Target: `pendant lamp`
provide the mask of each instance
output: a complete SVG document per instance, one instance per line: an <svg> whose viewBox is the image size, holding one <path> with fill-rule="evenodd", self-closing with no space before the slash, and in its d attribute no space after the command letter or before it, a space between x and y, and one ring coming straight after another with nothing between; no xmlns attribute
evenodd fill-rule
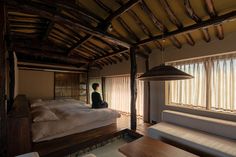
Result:
<svg viewBox="0 0 236 157"><path fill-rule="evenodd" d="M139 80L148 81L162 81L179 80L190 79L194 77L190 75L174 67L175 66L166 65L163 63L161 65L157 66L154 67L149 70L139 77ZM163 58L164 44L165 40L163 40L162 51L162 62L163 62Z"/></svg>

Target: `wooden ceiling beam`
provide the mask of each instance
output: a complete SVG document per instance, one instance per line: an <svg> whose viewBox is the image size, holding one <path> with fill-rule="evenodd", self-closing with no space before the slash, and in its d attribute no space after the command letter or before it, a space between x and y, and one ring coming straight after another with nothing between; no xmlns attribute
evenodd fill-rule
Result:
<svg viewBox="0 0 236 157"><path fill-rule="evenodd" d="M99 26L99 28L100 28L106 31L110 24L112 20L113 20L120 16L125 12L127 11L141 1L139 0L129 0L126 4L122 5L122 6L107 17Z"/></svg>
<svg viewBox="0 0 236 157"><path fill-rule="evenodd" d="M131 17L133 18L137 25L138 25L142 28L141 29L145 35L147 35L149 38L153 36L150 30L149 29L139 17L133 10L129 10L128 12ZM159 43L159 44L155 44L157 48L161 49L160 43L158 42L160 41L156 41L155 43Z"/></svg>
<svg viewBox="0 0 236 157"><path fill-rule="evenodd" d="M21 2L13 0L8 0L7 3L8 5L13 6L18 10L23 10L28 12L32 14L38 15L42 17L46 18L50 20L58 23L62 25L71 25L74 29L78 29L82 30L87 33L92 35L102 37L114 43L122 46L128 48L130 47L131 43L127 43L127 41L125 42L119 39L115 36L107 33L102 30L99 29L92 26L81 23L79 20L76 20L68 17L58 12L53 11L48 8L42 6L37 4L37 3L30 2L27 0L23 0L23 3L21 0Z"/></svg>
<svg viewBox="0 0 236 157"><path fill-rule="evenodd" d="M190 1L188 0L184 0L184 2L185 10L188 16L197 23L201 23L202 21L200 17L196 14L191 6ZM208 28L204 28L199 30L201 31L204 41L209 42L210 42L211 38L209 33Z"/></svg>
<svg viewBox="0 0 236 157"><path fill-rule="evenodd" d="M101 8L107 12L111 14L112 14L113 11L100 0L95 0L95 3Z"/></svg>
<svg viewBox="0 0 236 157"><path fill-rule="evenodd" d="M74 49L77 49L86 42L90 39L91 39L92 36L91 35L87 35L81 39L69 49L68 54L68 56L71 56L73 53Z"/></svg>
<svg viewBox="0 0 236 157"><path fill-rule="evenodd" d="M124 49L124 48L116 52L110 53L108 53L108 54L95 59L94 62L105 59L106 58L108 58L116 55L119 54L123 53L128 51L128 49Z"/></svg>
<svg viewBox="0 0 236 157"><path fill-rule="evenodd" d="M236 11L233 11L226 14L209 19L201 22L202 23L197 23L189 26L183 27L182 30L177 30L165 33L164 36L166 38L177 35L189 32L191 32L195 30L204 28L209 27L213 25L214 25L230 21L235 19L236 15ZM156 40L159 40L163 38L163 35L157 35L152 38L146 39L145 39L136 44L133 45L136 46L147 44L147 43L152 42Z"/></svg>
<svg viewBox="0 0 236 157"><path fill-rule="evenodd" d="M205 1L205 6L208 13L211 19L212 18L216 18L218 16L216 11L212 0L205 0L204 3ZM224 35L223 26L222 24L217 24L219 25L215 25L215 27L216 35L219 40L223 40L224 39Z"/></svg>
<svg viewBox="0 0 236 157"><path fill-rule="evenodd" d="M136 4L139 0L130 0L128 3L123 6L119 8L119 9L112 13L104 20L98 25L97 29L103 29L101 30L106 31L112 20L113 20L128 10ZM95 2L101 7L107 11L109 10L107 8L104 8L105 5L103 3L98 0L98 1ZM71 51L72 52L74 47L78 47L84 43L85 42L81 43L77 42L79 43L73 47L72 48L68 54L69 56ZM92 36L91 34L89 39L93 37L93 34ZM99 38L97 35L97 39ZM109 8L110 9L109 11L109 13L111 9ZM125 45L120 45L123 46ZM127 47L126 45L125 47Z"/></svg>
<svg viewBox="0 0 236 157"><path fill-rule="evenodd" d="M85 63L87 63L91 60L87 60L80 58L71 58L57 52L52 52L41 50L33 49L15 46L13 46L13 48L16 53L28 55L28 56L41 57L45 58L54 59L60 61L66 62L74 64Z"/></svg>
<svg viewBox="0 0 236 157"><path fill-rule="evenodd" d="M142 0L142 3L139 4L142 10L146 13L153 23L156 28L163 33L169 32L168 31L168 30L166 26L161 22L149 8L145 2L145 1ZM179 41L175 41L171 43L176 46L175 42L176 43L180 43ZM175 40L177 40L177 38L172 39ZM177 48L179 48L178 46Z"/></svg>
<svg viewBox="0 0 236 157"><path fill-rule="evenodd" d="M181 30L183 27L183 25L174 13L172 9L170 7L167 1L165 0L160 0L160 2L162 6L167 14L168 17L172 24L174 24L177 28ZM193 38L190 33L185 33L187 34L183 34L186 40L189 45L194 46L195 44L195 42Z"/></svg>

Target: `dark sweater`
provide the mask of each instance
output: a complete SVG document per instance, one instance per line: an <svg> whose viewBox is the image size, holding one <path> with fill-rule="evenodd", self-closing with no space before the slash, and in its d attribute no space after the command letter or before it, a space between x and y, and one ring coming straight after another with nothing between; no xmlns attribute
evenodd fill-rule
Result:
<svg viewBox="0 0 236 157"><path fill-rule="evenodd" d="M100 108L102 104L102 100L100 94L98 92L94 91L92 94L92 108Z"/></svg>

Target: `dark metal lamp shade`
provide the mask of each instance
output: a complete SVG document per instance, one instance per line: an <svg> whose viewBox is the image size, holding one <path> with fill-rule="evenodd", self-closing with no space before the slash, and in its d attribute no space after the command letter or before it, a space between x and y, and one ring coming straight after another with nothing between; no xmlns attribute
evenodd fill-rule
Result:
<svg viewBox="0 0 236 157"><path fill-rule="evenodd" d="M162 81L179 80L190 79L194 77L172 66L161 64L161 65L153 67L153 68L146 72L138 78L141 80L146 81Z"/></svg>

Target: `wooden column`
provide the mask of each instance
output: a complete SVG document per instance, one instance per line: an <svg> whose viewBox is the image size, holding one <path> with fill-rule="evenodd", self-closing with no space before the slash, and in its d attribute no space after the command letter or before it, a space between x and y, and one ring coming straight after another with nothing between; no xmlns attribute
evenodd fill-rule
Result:
<svg viewBox="0 0 236 157"><path fill-rule="evenodd" d="M130 79L131 85L130 83L131 87L130 85L131 91L131 107L130 105L131 109L131 128L132 130L136 130L137 123L136 116L136 103L137 93L136 80L137 72L136 55L136 49L135 47L131 47L130 50L130 57L131 69L130 73L131 73L130 77L131 81Z"/></svg>
<svg viewBox="0 0 236 157"><path fill-rule="evenodd" d="M0 156L6 156L6 90L5 92L6 84L6 79L5 81L6 75L6 70L5 72L6 66L6 50L5 39L5 35L6 25L5 27L6 22L5 18L6 18L4 1L1 0L0 3L0 149Z"/></svg>
<svg viewBox="0 0 236 157"><path fill-rule="evenodd" d="M147 106L147 116L148 116L146 120L146 122L150 123L150 81L148 81L146 82L147 88L147 95L146 93L147 97L147 102L146 100L147 104L146 103ZM149 69L149 59L150 58L146 59L145 63L146 69L147 72Z"/></svg>
<svg viewBox="0 0 236 157"><path fill-rule="evenodd" d="M14 101L15 85L15 68L14 57L14 53L12 49L8 49L9 59L8 58L9 62L8 61L9 65L9 96L8 106L7 108L9 112L12 109Z"/></svg>

